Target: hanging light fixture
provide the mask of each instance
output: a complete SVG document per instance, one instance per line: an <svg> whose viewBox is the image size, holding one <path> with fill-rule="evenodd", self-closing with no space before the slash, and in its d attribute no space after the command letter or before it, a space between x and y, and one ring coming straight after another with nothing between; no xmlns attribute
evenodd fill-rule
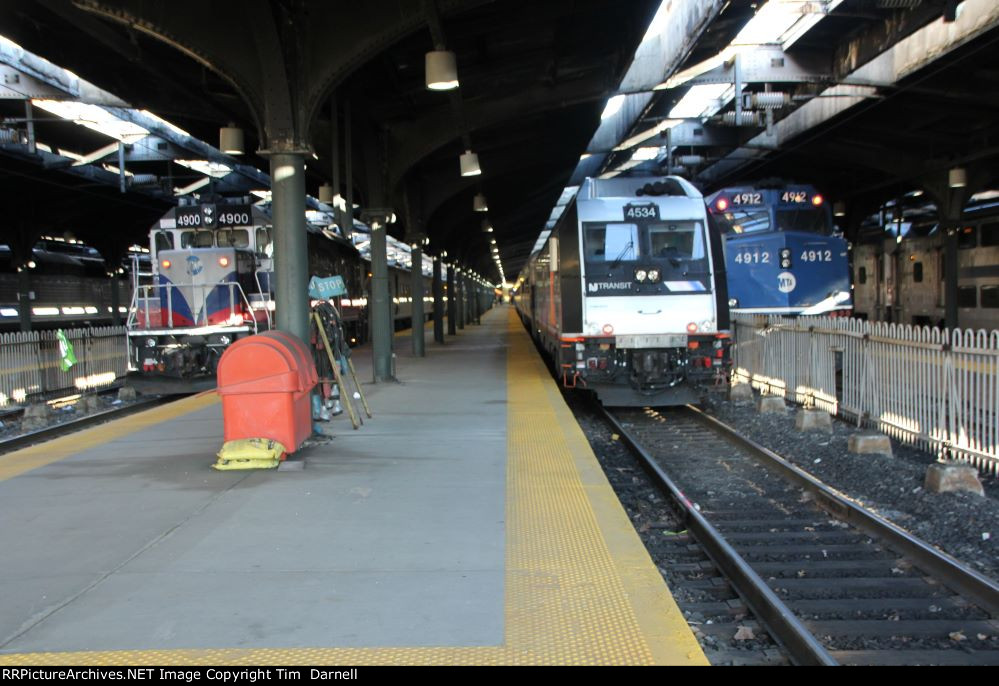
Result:
<svg viewBox="0 0 999 686"><path fill-rule="evenodd" d="M841 217L846 215L846 209L845 205L842 201L838 201L834 203L833 208L834 216Z"/></svg>
<svg viewBox="0 0 999 686"><path fill-rule="evenodd" d="M459 85L457 73L455 53L449 51L441 50L427 52L425 58L425 70L426 86L427 90L442 91L457 89Z"/></svg>
<svg viewBox="0 0 999 686"><path fill-rule="evenodd" d="M319 187L318 200L322 203L332 205L334 201L334 194L332 185L325 183Z"/></svg>
<svg viewBox="0 0 999 686"><path fill-rule="evenodd" d="M486 233L493 233L493 228L491 224L488 219L483 219L482 224L482 231Z"/></svg>
<svg viewBox="0 0 999 686"><path fill-rule="evenodd" d="M488 206L486 198L483 193L477 193L473 199L473 211L480 212L488 212Z"/></svg>
<svg viewBox="0 0 999 686"><path fill-rule="evenodd" d="M220 143L219 147L223 153L233 155L240 155L244 154L244 139L243 130L235 126L235 124L230 122L229 126L220 128Z"/></svg>
<svg viewBox="0 0 999 686"><path fill-rule="evenodd" d="M467 149L460 157L460 164L461 176L466 177L481 175L481 170L478 159L477 154Z"/></svg>
<svg viewBox="0 0 999 686"><path fill-rule="evenodd" d="M949 170L949 186L952 188L958 188L965 187L967 184L966 170L962 167L956 167Z"/></svg>

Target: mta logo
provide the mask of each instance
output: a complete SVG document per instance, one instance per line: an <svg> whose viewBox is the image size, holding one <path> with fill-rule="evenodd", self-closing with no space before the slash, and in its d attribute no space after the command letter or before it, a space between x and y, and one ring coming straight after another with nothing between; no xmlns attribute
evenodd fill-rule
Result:
<svg viewBox="0 0 999 686"><path fill-rule="evenodd" d="M791 273L786 271L778 274L778 288L781 293L791 293L796 287L796 277Z"/></svg>
<svg viewBox="0 0 999 686"><path fill-rule="evenodd" d="M186 264L186 270L189 275L195 276L199 274L203 271L204 267L199 257L194 255L186 257L187 266Z"/></svg>

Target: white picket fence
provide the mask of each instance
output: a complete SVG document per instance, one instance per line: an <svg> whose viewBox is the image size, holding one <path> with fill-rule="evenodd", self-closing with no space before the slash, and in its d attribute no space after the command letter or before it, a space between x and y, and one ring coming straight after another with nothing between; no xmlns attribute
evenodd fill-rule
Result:
<svg viewBox="0 0 999 686"><path fill-rule="evenodd" d="M110 386L127 373L126 331L124 327L101 327L82 329L71 329L64 332L73 347L77 363L65 372L61 370L59 345L55 331L0 333L0 407L32 401L31 397L61 391L83 391Z"/></svg>
<svg viewBox="0 0 999 686"><path fill-rule="evenodd" d="M943 330L842 318L812 317L791 318L738 315L733 317L733 383L750 383L764 394L778 395L807 407L815 407L877 429L901 441L928 449L941 457L969 462L984 471L999 475L999 331Z"/></svg>

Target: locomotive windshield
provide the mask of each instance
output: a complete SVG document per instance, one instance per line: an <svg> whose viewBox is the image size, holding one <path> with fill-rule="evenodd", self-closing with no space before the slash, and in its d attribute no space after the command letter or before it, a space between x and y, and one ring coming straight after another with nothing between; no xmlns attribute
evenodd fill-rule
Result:
<svg viewBox="0 0 999 686"><path fill-rule="evenodd" d="M738 234L769 231L771 227L770 212L765 208L751 210L734 210L714 215L719 228L725 234L731 233Z"/></svg>
<svg viewBox="0 0 999 686"><path fill-rule="evenodd" d="M806 207L787 208L787 209L780 208L776 209L777 228L782 231L792 231L827 235L831 233L829 214L824 208Z"/></svg>
<svg viewBox="0 0 999 686"><path fill-rule="evenodd" d="M705 257L702 222L694 220L677 220L638 225L627 223L584 223L584 240L585 258L587 262L607 262L615 264L647 258L701 259Z"/></svg>

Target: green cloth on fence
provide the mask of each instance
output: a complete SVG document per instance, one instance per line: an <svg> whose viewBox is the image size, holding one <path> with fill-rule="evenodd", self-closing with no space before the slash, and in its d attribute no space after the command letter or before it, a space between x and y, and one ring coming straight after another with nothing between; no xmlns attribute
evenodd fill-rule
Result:
<svg viewBox="0 0 999 686"><path fill-rule="evenodd" d="M68 371L71 367L77 363L72 344L70 343L62 329L59 329L56 335L59 343L60 361L60 366L63 372Z"/></svg>

